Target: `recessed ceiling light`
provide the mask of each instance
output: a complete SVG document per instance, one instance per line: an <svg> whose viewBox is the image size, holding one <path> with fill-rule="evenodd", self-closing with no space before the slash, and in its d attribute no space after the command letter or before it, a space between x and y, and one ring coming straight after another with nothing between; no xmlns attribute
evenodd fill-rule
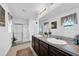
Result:
<svg viewBox="0 0 79 59"><path fill-rule="evenodd" d="M50 5L53 5L53 3L50 3Z"/></svg>

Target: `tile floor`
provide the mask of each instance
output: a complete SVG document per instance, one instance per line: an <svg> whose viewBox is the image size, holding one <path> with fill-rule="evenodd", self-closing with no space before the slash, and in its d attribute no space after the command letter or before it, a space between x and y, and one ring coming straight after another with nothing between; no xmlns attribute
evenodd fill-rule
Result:
<svg viewBox="0 0 79 59"><path fill-rule="evenodd" d="M9 53L8 51L7 56L16 56L16 51L19 50L29 47L30 47L35 57L36 56L37 56L33 49L32 50L31 42L27 42L27 43L15 46L10 48Z"/></svg>

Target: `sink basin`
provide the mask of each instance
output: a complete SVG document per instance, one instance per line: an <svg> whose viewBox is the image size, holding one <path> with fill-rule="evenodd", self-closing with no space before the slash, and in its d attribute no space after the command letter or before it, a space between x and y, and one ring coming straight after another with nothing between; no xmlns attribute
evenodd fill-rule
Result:
<svg viewBox="0 0 79 59"><path fill-rule="evenodd" d="M42 37L42 35L36 34L38 35L34 35L37 37Z"/></svg>
<svg viewBox="0 0 79 59"><path fill-rule="evenodd" d="M54 44L67 44L67 42L63 40L59 40L55 38L47 38L47 41Z"/></svg>

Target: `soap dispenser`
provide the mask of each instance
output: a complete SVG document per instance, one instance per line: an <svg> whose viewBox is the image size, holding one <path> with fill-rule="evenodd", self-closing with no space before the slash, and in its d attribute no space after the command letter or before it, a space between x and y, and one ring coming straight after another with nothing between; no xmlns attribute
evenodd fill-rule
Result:
<svg viewBox="0 0 79 59"><path fill-rule="evenodd" d="M74 39L74 44L79 45L79 35L76 35Z"/></svg>

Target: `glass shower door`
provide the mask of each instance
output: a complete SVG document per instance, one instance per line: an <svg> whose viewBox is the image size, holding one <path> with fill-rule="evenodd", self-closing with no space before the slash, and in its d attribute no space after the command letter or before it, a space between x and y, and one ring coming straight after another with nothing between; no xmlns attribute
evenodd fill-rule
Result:
<svg viewBox="0 0 79 59"><path fill-rule="evenodd" d="M14 36L16 40L15 42L18 43L22 43L23 41L23 25L14 25Z"/></svg>

